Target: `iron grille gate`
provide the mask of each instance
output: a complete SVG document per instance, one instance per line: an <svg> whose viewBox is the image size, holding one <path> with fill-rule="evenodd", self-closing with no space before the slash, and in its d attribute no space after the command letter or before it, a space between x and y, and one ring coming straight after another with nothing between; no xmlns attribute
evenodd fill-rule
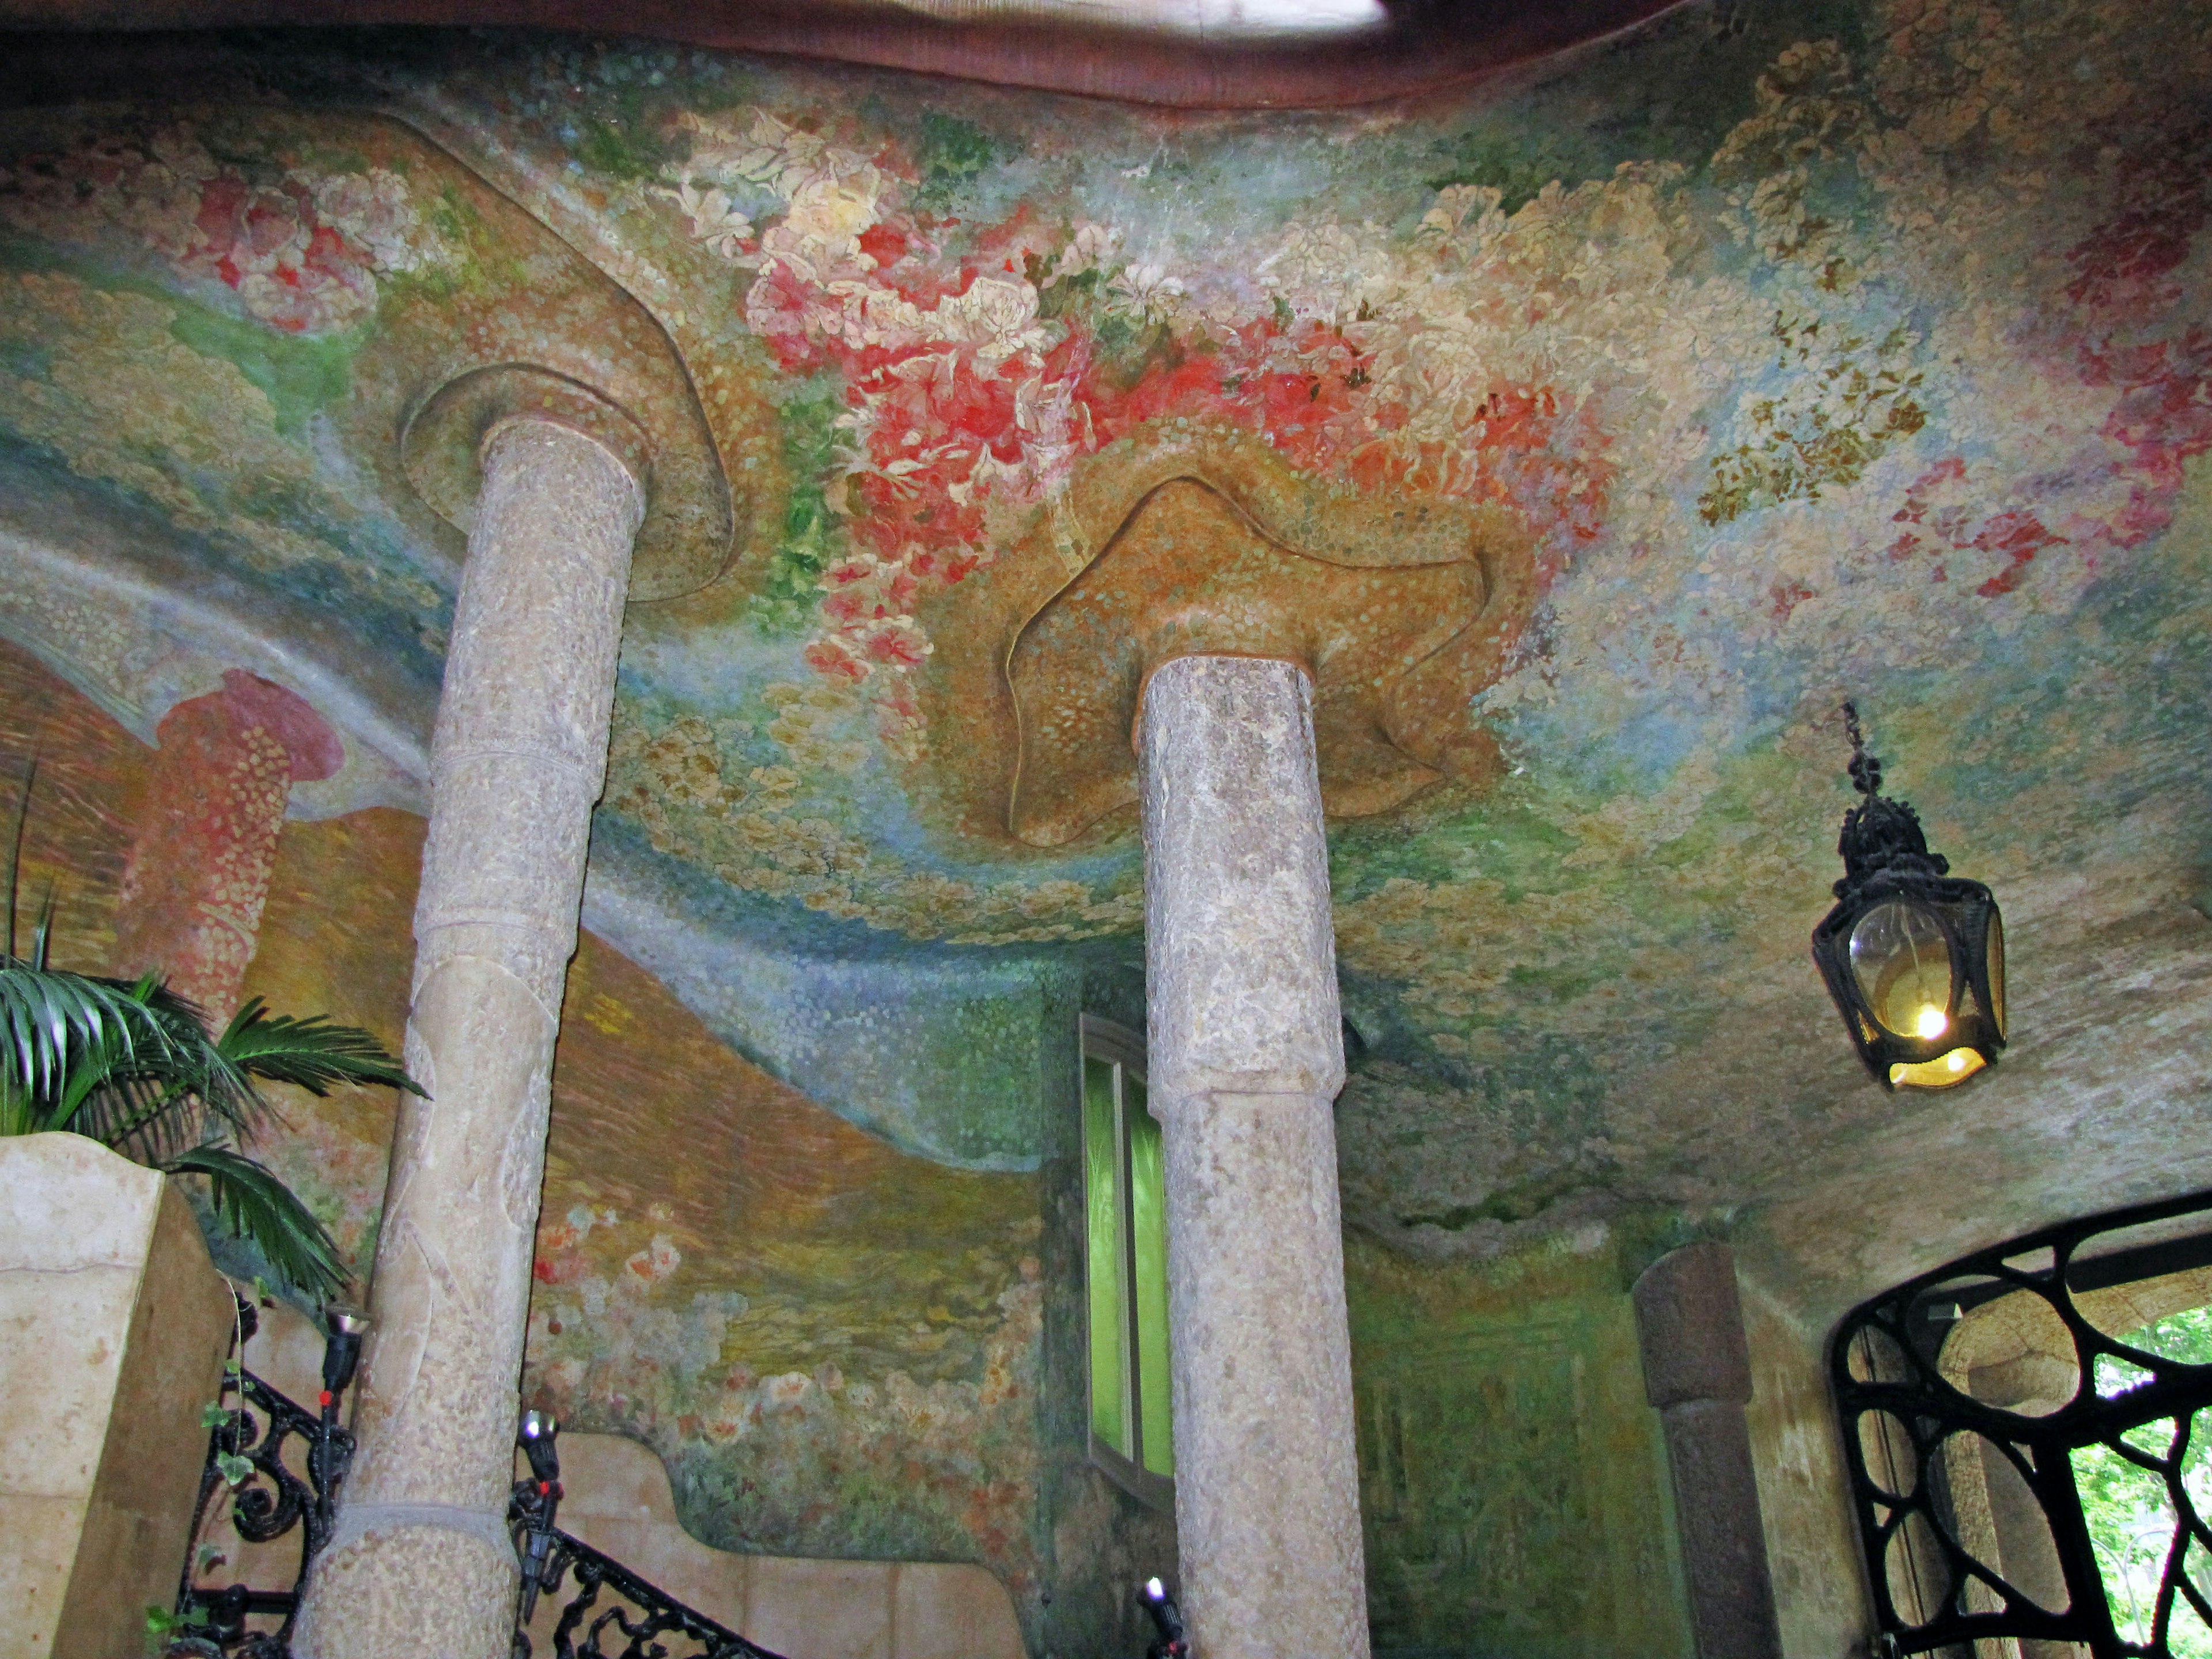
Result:
<svg viewBox="0 0 2212 1659"><path fill-rule="evenodd" d="M2212 1627L2212 1533L2183 1478L2188 1452L2212 1431L2212 1364L2190 1363L2121 1340L2157 1317L2212 1304L2212 1194L2057 1224L1960 1259L1860 1305L1840 1323L1830 1349L1830 1369L1883 1650L1897 1655L1946 1652L1966 1659L2002 1650L1977 1643L2014 1638L2024 1659L2051 1659L2077 1643L2096 1659L2171 1658L2176 1611L2185 1605ZM2108 1596L2077 1477L2076 1453L2102 1447L2162 1486L2172 1520L2141 1640L2124 1635ZM1972 1371L1972 1332L2000 1362Z"/></svg>

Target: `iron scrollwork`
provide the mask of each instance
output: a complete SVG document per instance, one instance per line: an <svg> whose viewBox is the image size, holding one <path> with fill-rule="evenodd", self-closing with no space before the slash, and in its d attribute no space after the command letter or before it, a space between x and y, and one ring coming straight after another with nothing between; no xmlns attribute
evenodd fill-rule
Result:
<svg viewBox="0 0 2212 1659"><path fill-rule="evenodd" d="M565 1577L574 1588L560 1608L550 1638L555 1659L781 1659L777 1656L681 1603L615 1559L556 1527L561 1497L556 1425L550 1417L534 1411L526 1413L517 1442L528 1459L532 1476L514 1485L508 1519L523 1574L514 1659L531 1659L532 1646L527 1628L534 1620L539 1598L556 1595Z"/></svg>
<svg viewBox="0 0 2212 1659"><path fill-rule="evenodd" d="M337 1495L354 1454L355 1437L339 1421L339 1400L351 1378L360 1345L358 1318L344 1314L334 1315L326 1346L319 1412L309 1411L242 1367L243 1347L258 1330L258 1314L251 1300L240 1296L232 1359L217 1403L224 1413L211 1431L191 1535L198 1540L218 1491L228 1491L233 1528L247 1543L271 1543L299 1528L302 1543L298 1569L291 1586L281 1590L254 1590L240 1583L220 1588L195 1584L199 1564L187 1560L174 1609L184 1634L169 1644L172 1654L234 1656L236 1659L285 1659L300 1594L311 1565L330 1535ZM282 1621L274 1631L248 1628L248 1617L274 1616ZM304 1477L286 1461L287 1449L298 1444Z"/></svg>
<svg viewBox="0 0 2212 1659"><path fill-rule="evenodd" d="M2212 1301L2212 1197L2198 1195L2056 1225L1960 1259L1860 1305L1838 1327L1828 1356L1846 1459L1881 1632L1875 1651L1897 1655L1991 1653L1977 1644L2009 1637L2026 1656L2087 1652L2095 1659L2170 1659L2188 1611L2212 1628L2212 1528L2184 1478L2184 1460L2212 1431L2212 1367L2154 1350L2144 1327ZM2116 1468L2145 1494L2164 1494L2146 1510L2160 1528L2134 1607L2115 1610L2082 1493L2083 1470Z"/></svg>

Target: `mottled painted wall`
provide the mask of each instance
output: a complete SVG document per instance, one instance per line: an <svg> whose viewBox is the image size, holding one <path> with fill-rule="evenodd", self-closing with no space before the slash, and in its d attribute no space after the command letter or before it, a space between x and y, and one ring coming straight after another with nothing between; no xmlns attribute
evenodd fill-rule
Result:
<svg viewBox="0 0 2212 1659"><path fill-rule="evenodd" d="M524 1391L576 1428L627 1432L653 1446L670 1465L687 1524L716 1546L783 1553L980 1560L1006 1578L1034 1635L1066 1626L1080 1649L1091 1621L1110 1628L1121 1612L1090 1581L1091 1546L1112 1537L1123 1500L1100 1498L1077 1466L1083 1418L1079 1334L1070 1341L1066 1232L1079 1213L1062 1202L1049 1245L1042 1176L963 1171L914 1158L851 1126L730 1052L650 975L587 932L568 979ZM404 1025L422 820L388 808L283 825L245 994L365 1026L396 1048ZM25 653L0 646L0 708L11 766L36 748L41 765L25 861L32 893L51 881L58 895L58 962L95 972L108 966L125 852L156 773L147 748ZM333 1231L356 1274L372 1260L394 1104L389 1091L341 1090L326 1100L285 1091L284 1122L263 1151ZM1073 1119L1074 996L1062 989L1060 1103ZM1056 1352L1048 1356L1045 1255L1056 1257ZM1057 1509L1088 1504L1060 1541L1072 1560L1055 1569ZM250 1275L253 1260L218 1237L227 1264ZM1062 1579L1065 1611L1048 1613Z"/></svg>
<svg viewBox="0 0 2212 1659"><path fill-rule="evenodd" d="M98 968L108 963L115 949L114 915L130 846L139 793L150 769L149 751L90 702L56 679L25 653L0 643L0 750L7 764L11 825L27 762L35 756L40 776L23 842L22 893L34 900L53 894L54 958L64 966ZM19 915L18 949L37 913L27 902Z"/></svg>
<svg viewBox="0 0 2212 1659"><path fill-rule="evenodd" d="M1354 1233L1347 1238L1346 1267L1371 1624L1377 1654L1450 1654L1491 1659L1688 1659L1692 1651L1659 1420L1645 1403L1619 1242L1599 1226L1554 1244L1483 1266L1422 1267Z"/></svg>

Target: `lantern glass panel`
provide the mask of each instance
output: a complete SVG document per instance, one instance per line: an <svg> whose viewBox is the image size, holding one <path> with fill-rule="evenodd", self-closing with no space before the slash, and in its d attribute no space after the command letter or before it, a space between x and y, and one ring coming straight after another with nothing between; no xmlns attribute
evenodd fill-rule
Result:
<svg viewBox="0 0 2212 1659"><path fill-rule="evenodd" d="M1990 1012L1997 1036L2002 1041L2007 1037L2007 1021L2003 930L2000 915L1992 907L1988 920L1985 947L1989 988L1992 1006Z"/></svg>
<svg viewBox="0 0 2212 1659"><path fill-rule="evenodd" d="M1873 1016L1891 1035L1929 1042L1941 1038L1950 1026L1952 962L1948 939L1937 918L1924 904L1893 898L1874 906L1853 927L1849 948L1854 975Z"/></svg>
<svg viewBox="0 0 2212 1659"><path fill-rule="evenodd" d="M1918 1063L1893 1063L1889 1068L1889 1079L1893 1086L1937 1089L1950 1087L1966 1080L1984 1067L1986 1063L1981 1054L1972 1048L1960 1047L1935 1060Z"/></svg>

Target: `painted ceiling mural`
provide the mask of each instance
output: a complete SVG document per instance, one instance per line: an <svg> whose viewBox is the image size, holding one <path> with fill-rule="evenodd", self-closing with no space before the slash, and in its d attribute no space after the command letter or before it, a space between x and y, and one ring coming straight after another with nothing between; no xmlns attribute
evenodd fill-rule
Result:
<svg viewBox="0 0 2212 1659"><path fill-rule="evenodd" d="M1341 1112L1347 1213L1388 1240L1442 1255L1632 1203L1720 1208L1788 1194L1795 1170L1924 1110L1864 1085L1803 956L1834 868L1846 695L1942 848L2008 901L2030 1072L2036 1011L2191 954L2205 830L2209 446L2212 9L2197 0L1800 0L1765 8L1696 4L1505 87L1328 116L1181 114L636 45L387 44L342 60L225 48L182 102L15 112L0 155L0 454L24 547L74 542L173 580L99 588L26 552L9 574L7 629L138 732L212 673L216 641L295 619L313 644L276 666L348 734L348 766L295 799L309 816L421 803L421 757L462 544L410 486L393 434L463 359L634 375L637 404L720 465L656 476L671 510L728 535L719 576L630 611L589 915L730 1044L900 1148L977 1171L1035 1167L1028 1100L990 1081L1030 1064L1040 963L1138 961L1142 876L1115 731L1176 584L1200 565L1251 600L1237 635L1346 667L1331 855L1348 1012L1364 1048ZM2132 926L2142 951L2117 969L2099 941ZM1960 1121L2020 1109L1984 1090ZM1025 816L1017 775L1057 780Z"/></svg>

